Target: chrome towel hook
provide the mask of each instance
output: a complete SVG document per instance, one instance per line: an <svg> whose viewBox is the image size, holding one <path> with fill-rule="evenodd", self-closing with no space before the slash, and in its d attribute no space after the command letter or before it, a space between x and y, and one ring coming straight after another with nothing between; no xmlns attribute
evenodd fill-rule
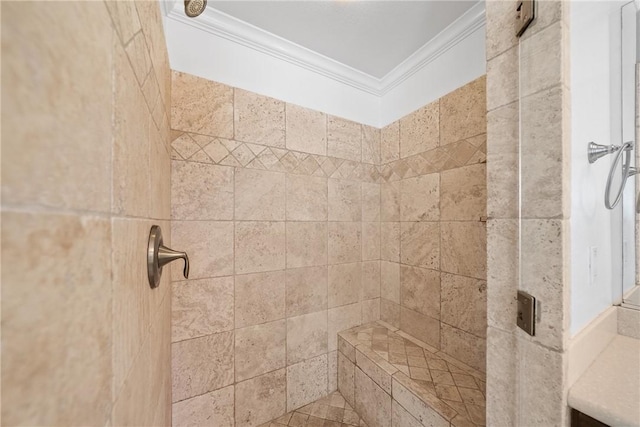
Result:
<svg viewBox="0 0 640 427"><path fill-rule="evenodd" d="M155 288L159 285L163 266L177 259L184 259L184 269L183 274L185 278L188 278L189 272L189 260L186 252L175 251L164 246L161 227L154 225L151 228L149 236L147 257L148 271L148 278L151 288Z"/></svg>
<svg viewBox="0 0 640 427"><path fill-rule="evenodd" d="M628 178L640 172L639 170L631 166L631 154L634 145L632 141L627 141L620 146L612 145L601 145L591 141L588 145L588 161L591 164L608 154L616 153L616 157L610 169L607 180L604 197L605 207L610 210L615 208L620 201ZM625 159L622 168L622 179L616 196L612 204L610 195L615 171L623 154L625 154Z"/></svg>

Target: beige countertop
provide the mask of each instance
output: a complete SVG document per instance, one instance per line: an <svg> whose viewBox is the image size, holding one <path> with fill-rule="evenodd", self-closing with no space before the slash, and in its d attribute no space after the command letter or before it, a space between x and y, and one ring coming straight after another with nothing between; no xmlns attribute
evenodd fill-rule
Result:
<svg viewBox="0 0 640 427"><path fill-rule="evenodd" d="M571 407L611 426L640 426L640 340L620 335L617 335L607 347L569 390L568 402Z"/></svg>

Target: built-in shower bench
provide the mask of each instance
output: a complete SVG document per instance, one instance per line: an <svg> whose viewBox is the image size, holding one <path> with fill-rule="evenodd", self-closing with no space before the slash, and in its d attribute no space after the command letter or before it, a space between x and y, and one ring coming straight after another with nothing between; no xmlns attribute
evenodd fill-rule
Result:
<svg viewBox="0 0 640 427"><path fill-rule="evenodd" d="M383 322L377 321L338 333L338 389L347 401L370 427L473 426L485 426L485 375L426 344Z"/></svg>

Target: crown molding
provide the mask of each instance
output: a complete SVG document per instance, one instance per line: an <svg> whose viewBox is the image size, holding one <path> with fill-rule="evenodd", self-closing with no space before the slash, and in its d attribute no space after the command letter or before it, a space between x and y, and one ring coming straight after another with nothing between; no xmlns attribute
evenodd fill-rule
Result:
<svg viewBox="0 0 640 427"><path fill-rule="evenodd" d="M485 9L484 2L480 1L455 21L382 78L377 78L264 30L213 8L209 7L196 19L185 16L183 1L179 0L163 1L163 9L166 19L170 19L225 39L305 69L373 95L382 96L425 67L477 30L485 25Z"/></svg>

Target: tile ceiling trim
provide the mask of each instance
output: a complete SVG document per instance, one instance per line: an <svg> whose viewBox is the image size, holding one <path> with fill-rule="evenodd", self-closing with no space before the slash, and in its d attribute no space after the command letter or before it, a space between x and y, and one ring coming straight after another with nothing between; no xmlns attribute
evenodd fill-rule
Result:
<svg viewBox="0 0 640 427"><path fill-rule="evenodd" d="M448 51L485 24L485 9L484 2L479 2L464 14L382 78L377 78L278 36L210 7L196 19L185 16L183 1L163 1L164 11L167 18L209 33L316 73L336 81L377 96L382 96Z"/></svg>

